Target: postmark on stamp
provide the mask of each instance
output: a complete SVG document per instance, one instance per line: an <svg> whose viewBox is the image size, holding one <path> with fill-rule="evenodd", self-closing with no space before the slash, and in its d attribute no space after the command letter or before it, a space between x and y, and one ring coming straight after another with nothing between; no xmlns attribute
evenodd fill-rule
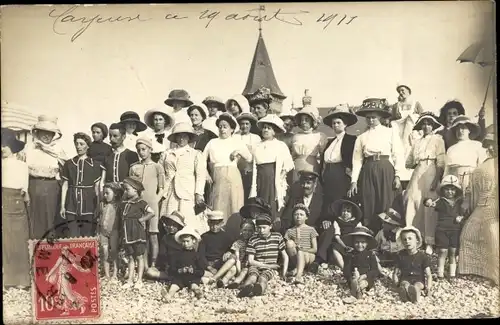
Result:
<svg viewBox="0 0 500 325"><path fill-rule="evenodd" d="M30 254L32 258L32 295L33 317L34 321L93 318L99 318L101 313L100 298L100 290L98 272L98 239L93 237L81 237L77 238L31 240L29 244Z"/></svg>

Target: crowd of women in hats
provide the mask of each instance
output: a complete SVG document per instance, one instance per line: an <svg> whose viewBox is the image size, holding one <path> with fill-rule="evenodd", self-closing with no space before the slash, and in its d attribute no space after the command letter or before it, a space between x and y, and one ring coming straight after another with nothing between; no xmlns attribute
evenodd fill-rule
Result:
<svg viewBox="0 0 500 325"><path fill-rule="evenodd" d="M214 96L207 97L202 103L193 103L187 91L181 89L171 90L164 107L147 111L142 121L135 111L124 112L118 121L108 126L99 122L90 126L91 137L84 132L73 134L76 157L67 157L57 141L62 135L55 118L41 116L32 130L34 141L28 145L18 140L12 130L2 129L3 264L5 285L28 286L30 282L27 240L50 237L99 236L106 279L117 280L121 262L127 261L124 287L141 287L143 277L172 283L163 295L168 298L183 287L190 287L199 297L201 284L240 289L239 296L261 295L266 290L268 281L280 276L302 284L304 271L316 272L321 264L330 263L341 269L354 297L359 298L382 273L383 267L394 267L393 278L403 298L417 301L421 293L432 289L430 257L436 250L438 256L437 279L454 278L458 273L482 276L498 284L498 204L496 178L497 150L493 127L485 128L483 108L477 124L466 116L460 101L449 101L441 109L439 117L423 110L406 85L398 85L399 101L391 106L382 98L366 98L355 114L347 104L335 106L321 121L317 109L309 104L298 111L285 111L278 115L271 110L274 99L268 88L262 87L248 98L238 94L226 101ZM358 136L347 134L346 127L353 125L361 118L366 119L368 128ZM316 128L320 122L334 130L334 137L328 138ZM22 150L24 159L15 159ZM127 258L118 259L121 251Z"/></svg>

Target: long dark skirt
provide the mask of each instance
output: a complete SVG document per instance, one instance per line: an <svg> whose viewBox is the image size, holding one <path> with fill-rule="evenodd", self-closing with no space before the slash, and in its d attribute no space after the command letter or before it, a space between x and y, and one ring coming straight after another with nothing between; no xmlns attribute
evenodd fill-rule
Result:
<svg viewBox="0 0 500 325"><path fill-rule="evenodd" d="M392 189L395 175L395 171L393 166L389 160L383 160L373 161L365 160L362 166L358 182L363 213L363 224L376 233L381 229L381 221L377 215L388 210L391 206L394 199L399 192Z"/></svg>
<svg viewBox="0 0 500 325"><path fill-rule="evenodd" d="M30 218L30 237L33 239L42 239L42 237L47 235L46 232L54 228L56 217L59 213L61 187L58 181L54 179L38 179L30 177L29 182L30 210L29 212Z"/></svg>
<svg viewBox="0 0 500 325"><path fill-rule="evenodd" d="M341 163L326 163L323 175L323 194L324 196L323 201L323 205L328 206L337 200L341 199L346 197L347 193L350 188L351 181L351 177L346 174L344 165Z"/></svg>
<svg viewBox="0 0 500 325"><path fill-rule="evenodd" d="M248 204L249 197L251 189L252 184L253 174L252 172L246 172L240 169L242 180L244 192L244 199L245 205Z"/></svg>
<svg viewBox="0 0 500 325"><path fill-rule="evenodd" d="M257 165L256 185L257 196L265 200L271 207L272 217L273 221L278 215L278 210L276 198L275 178L276 172L276 163L266 163Z"/></svg>
<svg viewBox="0 0 500 325"><path fill-rule="evenodd" d="M28 231L29 227L28 216L23 198L19 189L2 188L2 238L3 282L4 286L23 286L28 287L30 284L30 264L28 248L29 233Z"/></svg>

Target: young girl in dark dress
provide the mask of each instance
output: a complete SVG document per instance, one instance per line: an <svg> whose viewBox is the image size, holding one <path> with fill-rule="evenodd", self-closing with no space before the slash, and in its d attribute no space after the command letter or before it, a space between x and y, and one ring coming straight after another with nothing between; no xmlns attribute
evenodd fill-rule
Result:
<svg viewBox="0 0 500 325"><path fill-rule="evenodd" d="M88 154L90 158L94 159L103 165L105 158L113 153L111 145L104 142L108 134L108 128L104 123L98 122L91 125L91 130L93 141L90 145Z"/></svg>
<svg viewBox="0 0 500 325"><path fill-rule="evenodd" d="M352 252L346 255L346 262L343 271L345 277L350 287L352 296L358 299L362 296L363 291L371 289L377 276L379 275L379 267L378 260L373 250L377 245L377 244L371 232L368 228L361 226L362 227L357 227L351 232L343 236L342 239L348 246L353 248Z"/></svg>
<svg viewBox="0 0 500 325"><path fill-rule="evenodd" d="M152 208L141 198L141 194L144 188L140 180L132 177L128 177L123 180L123 185L126 195L126 199L121 205L120 210L122 214L123 234L123 241L127 255L129 255L128 274L128 278L124 288L129 288L133 285L135 264L137 261L138 271L138 277L134 287L139 289L143 284L142 279L145 265L143 256L146 249L146 232L145 223L155 216Z"/></svg>
<svg viewBox="0 0 500 325"><path fill-rule="evenodd" d="M393 275L394 284L398 286L400 296L403 301L409 301L416 303L420 300L421 292L423 289L428 296L432 285L432 277L430 267L430 260L428 255L423 251L419 249L422 245L422 238L419 230L411 225L398 231L395 239L405 247L397 256L396 265Z"/></svg>

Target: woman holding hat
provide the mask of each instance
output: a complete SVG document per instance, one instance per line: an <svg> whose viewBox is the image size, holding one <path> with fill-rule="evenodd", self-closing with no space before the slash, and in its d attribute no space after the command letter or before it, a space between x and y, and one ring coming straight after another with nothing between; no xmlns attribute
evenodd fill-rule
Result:
<svg viewBox="0 0 500 325"><path fill-rule="evenodd" d="M470 176L474 169L486 159L486 150L482 147L481 142L474 140L478 136L480 129L478 125L471 122L469 118L464 115L460 115L455 118L450 130L455 135L457 142L448 149L446 154L444 175L450 174L459 178L461 187L466 195L470 190L469 186Z"/></svg>
<svg viewBox="0 0 500 325"><path fill-rule="evenodd" d="M138 133L147 130L147 125L140 121L139 115L135 112L131 111L125 111L120 117L120 124L125 125L126 134L125 138L124 143L125 148L135 152L135 147L137 139Z"/></svg>
<svg viewBox="0 0 500 325"><path fill-rule="evenodd" d="M85 133L80 132L73 135L75 149L78 155L66 161L63 167L61 177L63 181L61 195L61 205L60 214L62 218L66 220L69 231L69 237L80 237L95 236L96 226L95 214L97 210L100 190L99 183L101 179L101 164L88 156L88 152L91 142L91 138Z"/></svg>
<svg viewBox="0 0 500 325"><path fill-rule="evenodd" d="M238 138L246 145L250 152L253 152L254 148L261 142L261 137L258 135L251 132L256 129L257 122L257 118L252 114L248 111L244 111L236 117L241 129L232 136ZM238 160L238 167L240 171L242 179L244 191L245 205L248 201L252 184L253 174L253 167L252 163L248 163L243 160Z"/></svg>
<svg viewBox="0 0 500 325"><path fill-rule="evenodd" d="M414 170L407 188L406 224L415 226L422 232L426 246L426 252L432 255L432 246L434 242L436 223L436 217L435 212L431 209L426 209L423 205L424 198L437 198L436 190L443 175L445 160L445 145L442 137L434 133L435 130L442 126L438 121L436 116L430 112L424 112L416 122L414 129L422 132L423 136L415 142L406 160L406 167Z"/></svg>
<svg viewBox="0 0 500 325"><path fill-rule="evenodd" d="M43 115L41 115L32 129L33 139L33 143L25 149L26 155L26 160L29 170L29 188L30 206L29 210L30 220L30 237L40 239L48 234L45 233L54 227L54 221L59 212L60 195L61 187L59 182L60 178L60 171L67 158L66 154L61 147L57 140L61 138L62 134L57 124L57 118Z"/></svg>
<svg viewBox="0 0 500 325"><path fill-rule="evenodd" d="M245 143L233 135L237 125L236 119L230 113L222 113L217 120L216 123L219 129L219 138L211 139L204 150L203 155L204 159L210 165L211 178L213 182L209 200L209 205L214 210L222 211L225 218L224 223L226 224L230 216L235 215L244 204L244 193L241 175L237 166L239 160L242 159L250 163L252 160L252 156ZM239 229L241 220L235 220L234 224L226 225L226 231L230 233L232 237L237 237L239 233Z"/></svg>
<svg viewBox="0 0 500 325"><path fill-rule="evenodd" d="M327 138L325 134L315 130L318 125L318 120L319 114L317 108L307 104L303 109L296 113L295 118L295 124L299 127L300 131L292 137L292 149L291 153L294 161L295 166L294 181L299 179L298 171L300 166L309 165L315 170L319 170L319 158L320 154L325 148Z"/></svg>
<svg viewBox="0 0 500 325"><path fill-rule="evenodd" d="M272 213L273 222L279 221L278 213L284 206L287 189L286 174L294 168L292 157L286 144L276 138L277 134L284 133L283 121L276 114L269 114L257 122L258 127L262 130L262 136L263 140L254 148L253 177L250 197L260 197L270 204ZM281 230L281 224L275 224L276 231Z"/></svg>
<svg viewBox="0 0 500 325"><path fill-rule="evenodd" d="M173 89L169 94L167 99L163 102L168 106L173 107L173 118L176 124L182 122L190 123L189 117L187 113L187 108L193 104L187 91L183 89Z"/></svg>
<svg viewBox="0 0 500 325"><path fill-rule="evenodd" d="M497 137L495 130L492 126L487 129L487 133L482 144L488 150L489 156L486 160L475 169L471 177L471 200L470 205L472 213L463 226L460 237L460 245L458 267L459 274L473 274L487 278L491 280L498 286L499 282L499 222L497 173L498 159L498 148Z"/></svg>
<svg viewBox="0 0 500 325"><path fill-rule="evenodd" d="M197 137L190 123L181 122L176 124L168 138L170 142L177 144L177 148L168 150L163 154L161 160L165 169L166 181L163 197L166 199L162 202L160 216L168 216L174 211L178 211L185 216L186 225L193 227L200 231L206 230L206 225L203 225L204 220L199 219L195 214L194 208L195 204L200 204L204 202L203 196L206 177L206 163L200 151L199 151L188 145Z"/></svg>
<svg viewBox="0 0 500 325"><path fill-rule="evenodd" d="M170 148L170 143L167 139L171 129L175 122L173 114L173 110L169 107L165 108L157 108L149 110L145 113L144 118L145 124L149 127L147 136L151 138L151 141L153 146L152 153L151 157L154 162L158 162L161 155L164 151Z"/></svg>
<svg viewBox="0 0 500 325"><path fill-rule="evenodd" d="M327 206L345 196L349 190L351 182L352 166L352 159L356 137L345 132L346 127L356 124L358 120L356 116L348 106L348 104L339 105L332 109L323 119L323 123L333 129L335 133L335 137L327 141L325 149L321 154L320 161L320 173L324 196L323 204Z"/></svg>
<svg viewBox="0 0 500 325"><path fill-rule="evenodd" d="M196 150L203 151L207 143L212 139L218 137L218 132L216 133L213 131L204 128L204 125L208 125L205 122L208 117L208 109L205 104L193 104L188 108L187 112L190 118L192 124L193 130L196 136L192 145Z"/></svg>
<svg viewBox="0 0 500 325"><path fill-rule="evenodd" d="M377 215L387 210L391 205L401 187L399 176L404 167L404 153L401 141L397 133L392 129L380 125L380 118L389 117L390 113L384 108L388 105L386 99L372 98L363 101L362 107L358 110L357 115L365 117L369 128L356 139L353 154L353 162L351 186L348 195L352 196L357 194L359 188L361 203L363 208L364 224L370 227L375 233L380 230L381 224Z"/></svg>
<svg viewBox="0 0 500 325"><path fill-rule="evenodd" d="M250 113L250 105L247 99L247 98L242 95L238 94L236 94L226 101L225 106L226 111L233 115L236 119L240 114L245 113Z"/></svg>
<svg viewBox="0 0 500 325"><path fill-rule="evenodd" d="M3 282L4 286L13 286L30 287L30 264L28 252L28 248L29 232L25 231L29 228L30 219L29 221L26 206L30 204L29 200L28 189L29 180L28 165L24 162L16 158L15 154L24 149L25 143L17 139L15 132L11 129L1 128L1 135L2 157L2 240Z"/></svg>

